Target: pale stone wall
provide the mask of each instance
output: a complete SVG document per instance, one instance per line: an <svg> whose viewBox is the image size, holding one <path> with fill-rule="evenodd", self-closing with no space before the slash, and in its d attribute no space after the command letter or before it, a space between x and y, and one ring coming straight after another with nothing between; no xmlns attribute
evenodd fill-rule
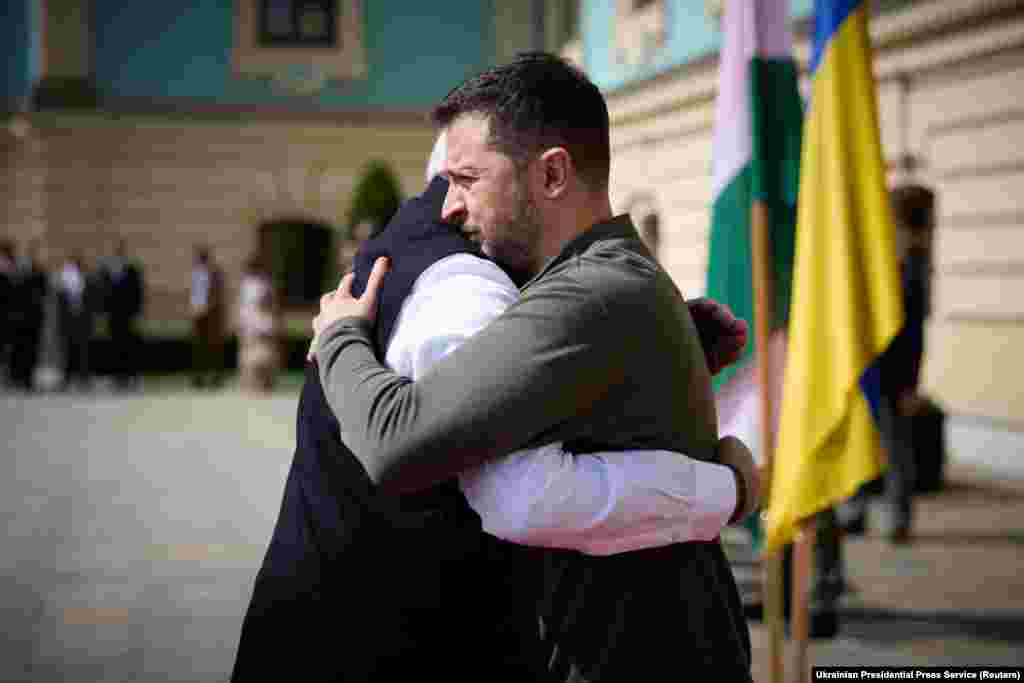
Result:
<svg viewBox="0 0 1024 683"><path fill-rule="evenodd" d="M123 236L131 253L143 263L147 283L146 317L157 320L185 319L193 244L207 243L226 272L232 301L244 261L256 244L258 225L273 219L301 218L342 227L358 175L373 158L390 162L407 196L420 191L434 134L428 124L383 125L276 122L172 121L155 117L112 117L108 115L43 114L32 116L32 132L23 138L0 134L0 160L0 233L23 243L32 236L43 237L48 247L48 261L55 266L72 249L81 249L88 264L110 253L117 239Z"/></svg>
<svg viewBox="0 0 1024 683"><path fill-rule="evenodd" d="M933 309L928 328L923 387L954 416L950 439L965 430L955 426L959 417L992 426L987 433L1024 434L1024 398L1017 354L1024 346L1024 52L1024 5L1010 0L966 0L958 3L920 2L903 11L876 19L872 27L883 145L892 185L916 182L935 190L937 207ZM718 61L711 59L609 95L613 128L612 196L617 211L659 212L662 240L661 260L686 295L703 293L707 262L711 193L711 140ZM989 448L1013 450L1015 439L989 441ZM797 47L798 60L806 64L809 49L805 38Z"/></svg>

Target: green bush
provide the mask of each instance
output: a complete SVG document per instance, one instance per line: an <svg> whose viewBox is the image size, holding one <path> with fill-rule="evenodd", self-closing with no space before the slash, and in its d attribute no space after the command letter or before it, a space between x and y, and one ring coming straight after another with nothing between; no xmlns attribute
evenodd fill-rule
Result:
<svg viewBox="0 0 1024 683"><path fill-rule="evenodd" d="M375 231L387 224L400 207L402 199L400 186L396 177L387 163L377 160L369 163L357 183L355 188L347 222L348 236L352 237L354 228L363 221L369 221L374 227Z"/></svg>

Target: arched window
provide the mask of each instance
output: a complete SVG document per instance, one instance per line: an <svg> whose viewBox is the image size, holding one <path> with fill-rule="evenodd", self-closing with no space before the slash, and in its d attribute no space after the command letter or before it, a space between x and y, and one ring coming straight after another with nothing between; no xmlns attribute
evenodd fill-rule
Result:
<svg viewBox="0 0 1024 683"><path fill-rule="evenodd" d="M661 243L661 237L660 215L655 198L651 195L644 193L630 197L626 205L626 212L629 213L635 227L641 239L655 258L659 258L659 254Z"/></svg>
<svg viewBox="0 0 1024 683"><path fill-rule="evenodd" d="M639 227L639 232L641 239L656 258L658 257L660 242L660 220L657 213L649 213L642 218Z"/></svg>
<svg viewBox="0 0 1024 683"><path fill-rule="evenodd" d="M333 230L324 224L301 219L283 219L265 223L259 227L260 252L264 255L282 303L285 307L295 308L316 305L326 288L325 280L329 274L328 269L332 252Z"/></svg>

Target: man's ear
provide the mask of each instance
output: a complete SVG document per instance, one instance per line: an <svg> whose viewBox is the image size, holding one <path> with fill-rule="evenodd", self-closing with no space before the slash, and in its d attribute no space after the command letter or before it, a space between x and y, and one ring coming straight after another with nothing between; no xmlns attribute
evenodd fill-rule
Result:
<svg viewBox="0 0 1024 683"><path fill-rule="evenodd" d="M559 147L554 147L544 152L538 159L539 165L542 195L547 199L557 199L563 196L568 190L570 179L573 172L573 165L571 157L566 149Z"/></svg>

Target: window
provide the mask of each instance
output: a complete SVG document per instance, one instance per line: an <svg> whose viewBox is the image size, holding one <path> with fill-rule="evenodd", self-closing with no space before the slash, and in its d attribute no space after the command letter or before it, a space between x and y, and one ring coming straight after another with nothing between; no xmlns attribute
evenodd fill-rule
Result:
<svg viewBox="0 0 1024 683"><path fill-rule="evenodd" d="M336 47L338 38L336 30L337 2L333 0L261 0L259 22L259 45L267 47L298 47L309 46Z"/></svg>
<svg viewBox="0 0 1024 683"><path fill-rule="evenodd" d="M235 0L235 21L232 57L233 72L238 76L290 81L297 79L317 84L362 78L366 75L366 56L363 41L362 0Z"/></svg>
<svg viewBox="0 0 1024 683"><path fill-rule="evenodd" d="M583 65L582 45L579 34L580 28L580 0L552 0L545 4L544 29L544 42L545 50L557 54L579 65Z"/></svg>
<svg viewBox="0 0 1024 683"><path fill-rule="evenodd" d="M616 0L615 45L615 57L617 62L623 65L636 66L651 63L657 59L666 41L665 0Z"/></svg>
<svg viewBox="0 0 1024 683"><path fill-rule="evenodd" d="M637 229L638 234L641 240L656 259L659 257L662 244L661 223L658 204L653 195L645 193L633 196L626 203L626 211L630 216Z"/></svg>
<svg viewBox="0 0 1024 683"><path fill-rule="evenodd" d="M655 258L658 258L660 247L660 220L657 213L649 213L640 222L639 236Z"/></svg>
<svg viewBox="0 0 1024 683"><path fill-rule="evenodd" d="M260 253L268 255L268 265L276 289L280 294L285 308L315 306L324 290L329 267L328 258L330 251L333 231L327 226L302 220L285 219L263 224L260 228L258 237Z"/></svg>
<svg viewBox="0 0 1024 683"><path fill-rule="evenodd" d="M564 38L563 44L577 38L579 33L579 25L580 5L579 0L570 0L562 4L562 33Z"/></svg>

